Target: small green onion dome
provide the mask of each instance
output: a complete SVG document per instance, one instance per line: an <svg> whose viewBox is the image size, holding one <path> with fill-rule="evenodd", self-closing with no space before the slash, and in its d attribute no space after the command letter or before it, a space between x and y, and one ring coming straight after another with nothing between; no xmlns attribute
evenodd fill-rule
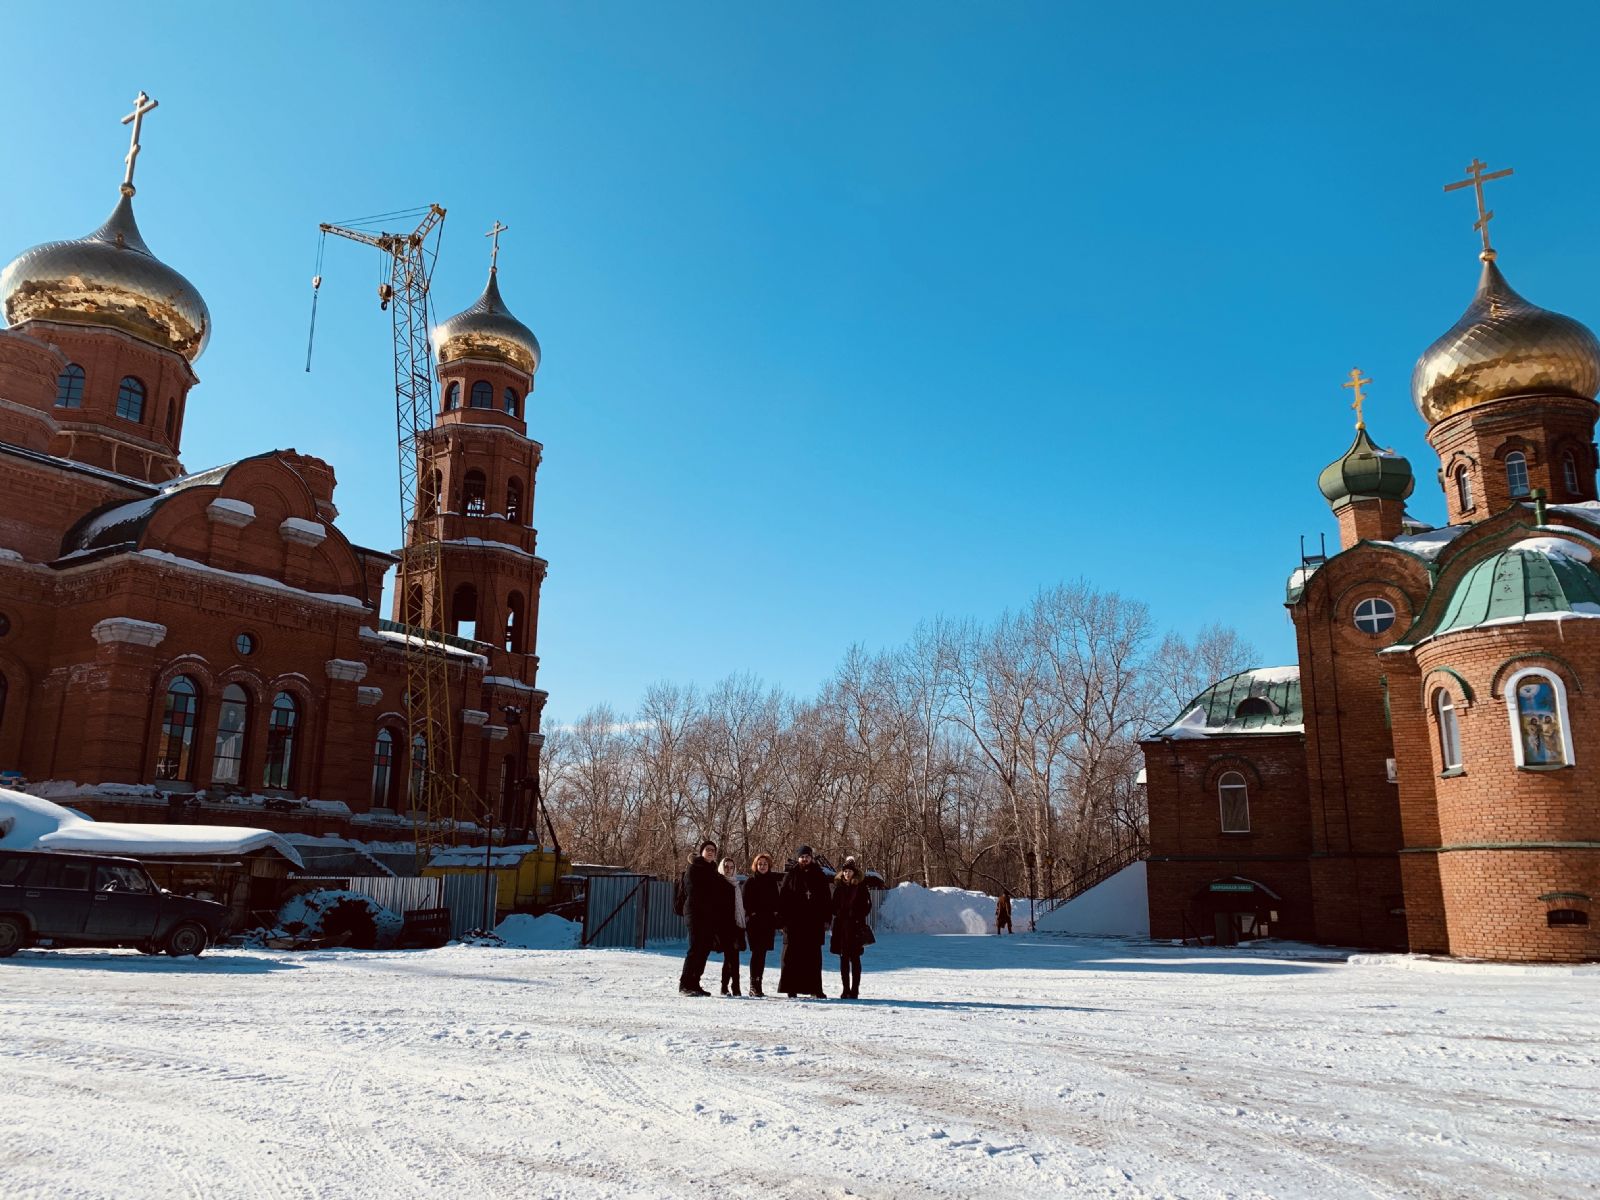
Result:
<svg viewBox="0 0 1600 1200"><path fill-rule="evenodd" d="M1474 565L1456 585L1434 634L1489 625L1519 624L1530 619L1557 619L1560 615L1600 616L1600 577L1591 566L1591 551L1583 545L1559 537L1539 536L1524 539Z"/></svg>
<svg viewBox="0 0 1600 1200"><path fill-rule="evenodd" d="M1402 500L1411 495L1415 485L1415 478L1410 463L1404 457L1376 446L1362 426L1348 451L1339 459L1325 467L1319 478L1319 487L1331 506L1338 507L1349 499L1368 498Z"/></svg>

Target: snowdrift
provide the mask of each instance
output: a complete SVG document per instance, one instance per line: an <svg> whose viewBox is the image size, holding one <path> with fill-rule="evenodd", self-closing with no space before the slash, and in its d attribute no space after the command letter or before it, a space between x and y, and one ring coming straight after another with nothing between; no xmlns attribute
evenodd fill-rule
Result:
<svg viewBox="0 0 1600 1200"><path fill-rule="evenodd" d="M522 949L571 949L577 947L581 934L581 926L577 923L552 914L546 914L535 917L527 914L510 914L493 931L507 947Z"/></svg>
<svg viewBox="0 0 1600 1200"><path fill-rule="evenodd" d="M0 789L0 848L126 854L133 857L165 857L244 854L264 849L273 850L298 868L305 865L296 850L281 835L264 830L223 826L98 822L51 801L7 789Z"/></svg>
<svg viewBox="0 0 1600 1200"><path fill-rule="evenodd" d="M1088 935L1149 937L1149 917L1146 863L1141 861L1132 864L1059 908L1038 917L1037 926L1038 931Z"/></svg>
<svg viewBox="0 0 1600 1200"><path fill-rule="evenodd" d="M876 928L879 933L936 934L965 934L978 935L994 932L994 898L981 892L948 887L929 889L907 881L886 892L879 910ZM1013 920L1021 924L1020 915L1014 905Z"/></svg>

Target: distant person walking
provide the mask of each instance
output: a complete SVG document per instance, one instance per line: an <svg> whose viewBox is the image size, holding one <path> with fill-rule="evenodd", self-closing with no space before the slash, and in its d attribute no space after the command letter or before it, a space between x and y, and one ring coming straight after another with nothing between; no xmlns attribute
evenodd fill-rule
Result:
<svg viewBox="0 0 1600 1200"><path fill-rule="evenodd" d="M996 900L995 912L996 935L1012 933L1012 898L1008 889L1003 888L1001 894Z"/></svg>
<svg viewBox="0 0 1600 1200"><path fill-rule="evenodd" d="M725 882L723 904L727 905L720 918L719 948L723 956L721 995L741 995L740 982L740 955L745 943L743 930L746 920L746 916L735 864L731 858L723 858L719 871Z"/></svg>
<svg viewBox="0 0 1600 1200"><path fill-rule="evenodd" d="M840 958L841 999L859 999L862 951L875 940L869 924L871 901L859 866L854 858L847 858L839 870L833 889L831 951Z"/></svg>
<svg viewBox="0 0 1600 1200"><path fill-rule="evenodd" d="M809 844L797 848L795 865L786 872L780 891L781 916L784 934L779 991L792 998L801 994L826 1000L821 978L823 945L832 914L832 902L827 877L815 861Z"/></svg>
<svg viewBox="0 0 1600 1200"><path fill-rule="evenodd" d="M771 856L762 852L754 858L751 865L751 873L744 883L740 894L745 917L745 933L749 950L750 992L753 997L764 997L763 984L766 956L772 950L780 918L779 879L772 871Z"/></svg>
<svg viewBox="0 0 1600 1200"><path fill-rule="evenodd" d="M710 994L700 984L709 954L717 945L721 927L723 893L727 886L717 870L717 844L708 840L702 843L697 854L690 860L682 882L683 913L688 925L689 944L680 977L679 992L688 996L706 996Z"/></svg>

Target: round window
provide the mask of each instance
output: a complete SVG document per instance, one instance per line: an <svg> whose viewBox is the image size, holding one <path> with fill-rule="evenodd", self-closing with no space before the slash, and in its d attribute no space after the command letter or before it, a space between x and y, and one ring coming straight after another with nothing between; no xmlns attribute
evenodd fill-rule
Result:
<svg viewBox="0 0 1600 1200"><path fill-rule="evenodd" d="M1393 604L1382 598L1369 598L1358 602L1354 614L1354 623L1358 629L1367 634L1376 635L1385 632L1394 624L1396 617L1396 610Z"/></svg>
<svg viewBox="0 0 1600 1200"><path fill-rule="evenodd" d="M256 647L256 641L253 635L249 633L240 633L235 637L234 645L236 652L242 657L248 657L253 653Z"/></svg>
<svg viewBox="0 0 1600 1200"><path fill-rule="evenodd" d="M0 613L0 637L4 637L10 632L11 624L9 617L5 613Z"/></svg>

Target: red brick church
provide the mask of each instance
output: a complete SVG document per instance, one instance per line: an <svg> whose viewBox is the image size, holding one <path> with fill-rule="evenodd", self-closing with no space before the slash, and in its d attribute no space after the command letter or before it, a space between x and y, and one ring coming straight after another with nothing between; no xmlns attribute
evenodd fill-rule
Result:
<svg viewBox="0 0 1600 1200"><path fill-rule="evenodd" d="M348 814L405 814L422 755L407 744L403 657L407 628L384 618L383 581L394 555L352 543L338 527L333 465L292 449L270 449L197 470L180 461L191 399L208 420L195 366L213 332L209 309L195 287L147 246L135 221L133 171L139 139L137 119L125 179L109 218L87 235L26 249L0 273L0 553L0 776L98 785L74 804L110 816L112 793L134 800L203 793L207 820L308 829L280 811L314 799L315 832L347 832ZM410 535L437 538L445 612L433 614L435 652L449 656L457 769L506 823L529 823L512 801L525 741L537 745L545 695L537 686L536 630L546 563L537 553L533 514L541 445L528 436L527 417L541 354L538 340L505 306L493 268L481 298L433 331L441 407L421 459L432 468ZM373 412L374 429L393 430L392 416Z"/></svg>
<svg viewBox="0 0 1600 1200"><path fill-rule="evenodd" d="M1596 498L1596 394L1600 389L1600 344L1584 324L1534 305L1512 289L1496 262L1482 200L1482 163L1471 166L1484 241L1480 282L1463 316L1417 360L1411 390L1437 458L1450 524L1436 530L1409 520L1403 504L1415 485L1410 463L1372 441L1358 415L1355 442L1318 480L1340 530L1338 553L1307 558L1289 579L1286 601L1298 637L1296 665L1244 672L1212 685L1144 744L1150 821L1149 899L1152 936L1236 939L1265 933L1337 944L1507 960L1576 961L1600 958L1600 931L1591 923L1600 884L1600 508ZM1364 380L1352 372L1359 415Z"/></svg>

